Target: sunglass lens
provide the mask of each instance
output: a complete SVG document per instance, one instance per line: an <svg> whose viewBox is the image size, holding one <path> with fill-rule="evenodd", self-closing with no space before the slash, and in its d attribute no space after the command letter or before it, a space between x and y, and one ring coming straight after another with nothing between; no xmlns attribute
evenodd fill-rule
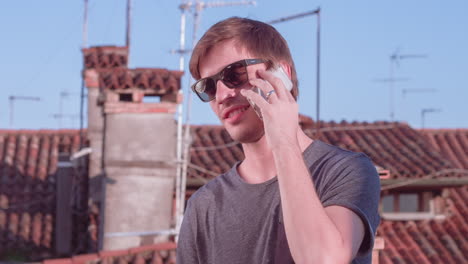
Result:
<svg viewBox="0 0 468 264"><path fill-rule="evenodd" d="M206 79L202 79L200 80L195 83L194 89L197 94L201 94L205 92L205 89Z"/></svg>
<svg viewBox="0 0 468 264"><path fill-rule="evenodd" d="M202 79L198 81L195 85L194 89L195 91L204 102L208 102L210 101L215 97L216 91L213 79L209 78L205 79Z"/></svg>
<svg viewBox="0 0 468 264"><path fill-rule="evenodd" d="M242 63L236 63L231 65L224 70L223 79L222 79L224 84L231 88L237 88L244 84L248 81L248 78L246 68Z"/></svg>
<svg viewBox="0 0 468 264"><path fill-rule="evenodd" d="M211 78L210 78L205 81L205 85L204 98L206 98L206 101L210 101L214 99L216 95L216 85L215 81Z"/></svg>

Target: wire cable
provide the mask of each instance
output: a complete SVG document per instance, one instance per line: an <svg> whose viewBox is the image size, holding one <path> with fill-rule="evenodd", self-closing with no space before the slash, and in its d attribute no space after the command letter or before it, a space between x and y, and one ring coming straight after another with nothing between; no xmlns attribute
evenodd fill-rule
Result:
<svg viewBox="0 0 468 264"><path fill-rule="evenodd" d="M196 165L192 163L188 163L187 166L191 168L209 175L215 176L215 177L219 175L220 174L206 169L202 167ZM205 183L209 181L198 175L194 175L195 177L200 179L204 181Z"/></svg>
<svg viewBox="0 0 468 264"><path fill-rule="evenodd" d="M198 147L192 147L191 146L190 151L208 151L221 149L228 148L235 146L238 146L240 143L236 141L233 141L228 143L220 145L205 147L202 146Z"/></svg>
<svg viewBox="0 0 468 264"><path fill-rule="evenodd" d="M51 195L48 196L42 199L38 199L27 201L16 203L10 205L4 206L0 205L0 211L8 211L16 209L26 209L32 206L43 203L48 202L54 198L56 196L51 194Z"/></svg>

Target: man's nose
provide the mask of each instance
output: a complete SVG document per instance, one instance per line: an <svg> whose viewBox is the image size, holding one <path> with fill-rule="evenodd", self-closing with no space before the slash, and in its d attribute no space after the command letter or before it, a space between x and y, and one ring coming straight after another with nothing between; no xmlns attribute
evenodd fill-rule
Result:
<svg viewBox="0 0 468 264"><path fill-rule="evenodd" d="M230 88L225 85L221 80L219 80L216 85L217 85L216 97L216 101L219 103L221 103L228 98L233 97L235 97L236 93L236 89Z"/></svg>

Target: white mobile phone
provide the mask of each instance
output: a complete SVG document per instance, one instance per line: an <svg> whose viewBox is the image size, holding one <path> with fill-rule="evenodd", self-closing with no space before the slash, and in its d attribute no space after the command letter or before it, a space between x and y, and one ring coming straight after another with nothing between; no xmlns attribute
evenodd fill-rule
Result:
<svg viewBox="0 0 468 264"><path fill-rule="evenodd" d="M281 79L285 87L288 91L291 91L293 86L292 82L284 70L282 66L278 66L277 68L274 68L270 70L269 71L278 78Z"/></svg>
<svg viewBox="0 0 468 264"><path fill-rule="evenodd" d="M270 69L269 72L270 72L276 77L282 80L283 83L285 87L288 91L291 91L293 86L292 82L284 70L282 66L278 66L278 67ZM259 108L255 105L255 103L249 100L248 100L251 105L261 120L262 118L261 113ZM252 90L260 95L266 100L267 100L265 93L263 93L263 91L257 87L253 87Z"/></svg>

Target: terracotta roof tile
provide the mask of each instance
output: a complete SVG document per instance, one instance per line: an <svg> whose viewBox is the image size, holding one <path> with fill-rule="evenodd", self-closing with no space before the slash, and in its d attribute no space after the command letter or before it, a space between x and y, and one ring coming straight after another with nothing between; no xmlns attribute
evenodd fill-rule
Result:
<svg viewBox="0 0 468 264"><path fill-rule="evenodd" d="M131 264L142 264L146 263L163 264L175 264L175 257L176 243L169 242L138 247L122 250L118 250L100 251L99 254L89 254L73 256L72 258L64 259L57 259L45 260L43 264L106 264L110 263Z"/></svg>
<svg viewBox="0 0 468 264"><path fill-rule="evenodd" d="M428 142L426 137L406 124L378 122L374 123L358 122L349 123L344 121L340 123L328 122L322 122L320 139L331 144L350 150L366 153L376 165L390 171L390 178L396 179L403 178L423 177L429 174L447 169L455 168L454 164ZM215 174L226 171L237 161L243 159L242 149L240 145L232 141L227 132L220 126L192 126L193 142L191 150L191 162L214 173L212 174L191 169L191 177L213 178ZM315 133L311 121L305 117L301 117L301 123L304 127L307 134L313 138ZM446 172L442 177L462 176Z"/></svg>
<svg viewBox="0 0 468 264"><path fill-rule="evenodd" d="M42 263L47 264L72 264L72 260L69 258L63 258L59 259L52 259L46 260Z"/></svg>
<svg viewBox="0 0 468 264"><path fill-rule="evenodd" d="M9 209L0 211L0 241L3 249L22 247L39 251L41 257L52 256L52 249L55 194L53 175L56 171L59 152L71 153L78 149L79 137L77 130L58 130L26 131L0 130L0 207ZM457 134L452 136L452 131L417 131L404 124L396 123L323 122L321 140L355 151L361 151L369 155L378 166L390 170L393 178L408 178L421 177L425 174L447 168L459 167L467 157L459 157L462 150L466 152L465 139ZM463 187L446 189L444 198L447 205L447 217L443 220L407 221L383 221L377 233L385 238L386 247L380 255L380 263L462 263L468 261L468 185ZM210 179L227 170L236 162L244 158L241 145L233 141L221 126L192 126L193 144L191 150L191 163L197 167L189 167L189 177ZM109 263L118 259L119 263L175 263L175 252L170 244L166 249L155 246L146 246L120 252L99 252L100 263ZM314 122L302 117L302 123L310 136L316 133L310 127ZM90 226L97 225L98 211L91 207ZM97 241L96 228L90 228L91 241ZM450 137L432 136L449 133ZM88 228L87 221L84 221L84 229ZM453 155L448 155L448 151L452 151ZM454 145L456 150L450 150ZM85 180L79 184L86 184Z"/></svg>
<svg viewBox="0 0 468 264"><path fill-rule="evenodd" d="M222 173L230 169L234 164L236 162L245 158L240 144L232 140L227 132L220 126L192 126L191 129L193 138L193 142L190 151L191 163L195 165L203 168L213 173L214 174L205 173L202 171L190 168L189 173L189 177L196 178L200 177L208 179L215 177L215 175Z"/></svg>
<svg viewBox="0 0 468 264"><path fill-rule="evenodd" d="M71 260L73 264L87 264L99 260L99 256L96 254L83 254L85 255L80 255L72 257ZM46 264L45 262L44 264Z"/></svg>
<svg viewBox="0 0 468 264"><path fill-rule="evenodd" d="M468 226L465 213L468 208L468 186L461 187L445 189L448 194L446 196L448 208L445 219L438 219L419 221L392 221L384 220L379 227L378 234L384 238L386 244L384 249L380 255L380 262L384 264L391 263L468 263Z"/></svg>
<svg viewBox="0 0 468 264"><path fill-rule="evenodd" d="M144 89L157 95L176 94L180 88L181 78L184 72L178 71L173 71L165 69L153 68L139 68L135 69L117 68L118 69L104 70L99 70L99 87L103 89L118 90L123 90L131 88L137 88Z"/></svg>
<svg viewBox="0 0 468 264"><path fill-rule="evenodd" d="M31 260L53 255L53 241L56 193L55 192L55 180L59 153L69 153L77 151L79 146L79 132L75 130L0 130L0 245L0 255L5 251L18 248L33 252Z"/></svg>
<svg viewBox="0 0 468 264"><path fill-rule="evenodd" d="M430 142L433 147L439 151L446 157L447 157L451 160L453 164L459 168L468 169L468 129L423 129L419 131L426 136L427 142Z"/></svg>
<svg viewBox="0 0 468 264"><path fill-rule="evenodd" d="M370 156L374 163L380 167L390 170L392 178L403 179L421 177L439 171L456 168L460 162L448 157L447 153L453 146L457 146L455 156L459 157L461 150L468 152L463 140L459 140L459 136L448 137L443 140L453 140L448 143L444 141L440 143L443 147L439 147L430 142L440 142L442 137L428 138L425 134L413 129L404 123L393 123L379 122L373 123L323 122L321 132L320 139L331 144L355 151L363 152ZM468 205L468 185L463 187L447 189L447 218L443 220L405 221L388 221L384 220L378 230L378 234L384 237L386 245L380 256L380 263L463 263L468 262ZM193 168L188 171L191 178L203 177L209 179L215 177L218 173L226 171L237 161L243 159L242 149L241 145L233 141L221 126L192 126L193 143L191 150L191 163L209 171L198 170ZM310 136L314 137L313 121L303 117L300 122ZM441 176L450 177L463 177L463 175L448 173ZM440 153L444 148L446 153Z"/></svg>
<svg viewBox="0 0 468 264"><path fill-rule="evenodd" d="M84 59L84 63L85 69L107 69L114 68L127 67L128 57L128 47L106 46L98 46L96 47L91 47L83 50Z"/></svg>

